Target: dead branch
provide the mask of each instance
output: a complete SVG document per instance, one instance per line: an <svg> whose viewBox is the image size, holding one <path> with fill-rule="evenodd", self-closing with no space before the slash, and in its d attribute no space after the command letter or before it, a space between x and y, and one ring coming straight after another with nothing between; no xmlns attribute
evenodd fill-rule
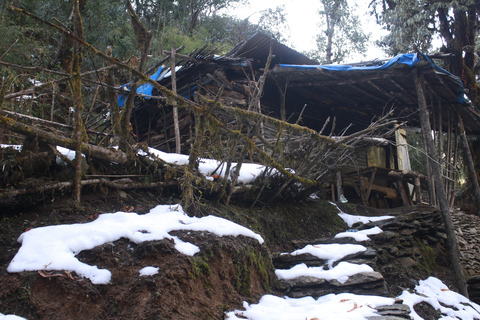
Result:
<svg viewBox="0 0 480 320"><path fill-rule="evenodd" d="M70 76L69 74L62 72L48 69L38 66L28 67L15 64L3 61L0 61L0 65L16 69L19 69L27 71L32 71L43 72L61 76Z"/></svg>
<svg viewBox="0 0 480 320"><path fill-rule="evenodd" d="M23 118L48 125L61 127L62 128L70 130L73 130L73 127L71 126L56 122L43 119L23 114L11 111L5 110L0 110L0 113L6 115L14 116L19 118ZM87 130L88 133L94 134L98 135L109 136L109 134L90 130Z"/></svg>
<svg viewBox="0 0 480 320"><path fill-rule="evenodd" d="M59 145L74 150L76 145L74 140L31 126L20 123L10 118L0 115L0 126L17 133L23 134L23 135L44 140L48 143L55 145ZM125 164L127 160L127 155L121 151L113 151L113 150L86 143L82 143L80 148L83 153L91 156L97 158L120 164Z"/></svg>

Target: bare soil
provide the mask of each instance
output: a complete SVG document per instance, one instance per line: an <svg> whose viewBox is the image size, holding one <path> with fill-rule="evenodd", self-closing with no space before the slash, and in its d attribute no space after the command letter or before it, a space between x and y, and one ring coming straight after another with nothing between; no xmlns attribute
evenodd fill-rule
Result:
<svg viewBox="0 0 480 320"><path fill-rule="evenodd" d="M0 217L0 312L4 314L15 314L31 320L40 319L223 319L225 311L241 308L243 301L257 302L262 295L276 292L276 279L270 256L270 252L283 252L295 249L299 242L307 242L322 238L328 238L347 228L338 216L335 208L323 201L313 201L293 203L276 203L268 206L251 209L238 204L228 206L205 202L199 215L211 214L224 217L248 227L264 236L265 242L262 246L255 240L245 237L221 237L205 232L173 232L180 238L198 245L201 249L200 253L191 258L176 251L171 240L153 241L136 245L124 239L83 252L77 256L83 261L112 271L112 282L107 285L94 285L88 280L62 270L52 273L25 272L18 274L7 273L6 268L20 247L16 240L21 233L30 228L60 224L92 222L100 213L122 211L134 211L138 213L145 213L158 204L166 204L177 201L171 194L167 198L151 192L120 192L104 189L86 189L83 195L83 211L76 211L69 194L47 198L41 203L19 209L1 208ZM429 276L420 270L410 269L403 272L400 268L390 275L385 275L387 283L406 285L407 279L421 279ZM154 276L140 277L139 270L146 266L159 267L160 272ZM367 208L355 207L358 214L373 215L378 213ZM435 319L436 313L426 307L421 311ZM441 268L448 271L448 265ZM416 284L411 280L411 288Z"/></svg>

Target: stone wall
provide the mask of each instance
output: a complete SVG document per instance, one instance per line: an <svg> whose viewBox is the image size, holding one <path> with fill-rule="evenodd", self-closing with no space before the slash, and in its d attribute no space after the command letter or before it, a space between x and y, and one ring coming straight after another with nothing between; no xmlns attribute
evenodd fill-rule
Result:
<svg viewBox="0 0 480 320"><path fill-rule="evenodd" d="M460 257L466 278L480 275L480 217L475 215L467 214L459 210L455 210L452 214L452 218L455 228L455 232L457 239L461 256Z"/></svg>

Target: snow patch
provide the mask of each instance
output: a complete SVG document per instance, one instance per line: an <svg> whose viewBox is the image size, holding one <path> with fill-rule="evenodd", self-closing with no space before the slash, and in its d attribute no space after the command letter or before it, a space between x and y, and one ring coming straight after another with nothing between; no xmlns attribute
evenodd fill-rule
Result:
<svg viewBox="0 0 480 320"><path fill-rule="evenodd" d="M175 248L182 253L191 256L200 251L196 245L184 242L168 233L174 230L206 231L222 236L237 236L241 235L253 238L263 244L263 238L249 229L222 218L210 216L200 218L190 217L184 213L180 205L173 206L165 205L159 205L143 216L133 212L122 212L102 214L94 222L79 224L50 226L32 229L22 234L18 239L22 246L7 268L7 272L15 272L45 270L64 270L73 271L81 276L89 278L95 284L106 284L110 282L112 272L108 270L89 265L78 260L75 255L84 250L88 250L106 243L111 243L123 237L135 243L146 241L160 240L165 238L172 239L175 243Z"/></svg>

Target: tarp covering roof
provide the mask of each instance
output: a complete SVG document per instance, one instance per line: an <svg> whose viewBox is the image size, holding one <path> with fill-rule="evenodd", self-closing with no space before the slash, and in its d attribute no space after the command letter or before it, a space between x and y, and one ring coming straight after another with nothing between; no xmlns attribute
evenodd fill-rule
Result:
<svg viewBox="0 0 480 320"><path fill-rule="evenodd" d="M320 128L328 117L336 118L338 130L350 126L351 130L356 131L368 127L374 118L390 112L394 116L406 121L415 126L419 126L417 97L414 81L414 72L418 72L422 77L428 101L436 112L442 112L442 121L446 126L448 119L452 118L450 106L456 106L462 115L468 132L473 133L480 133L480 120L479 113L469 105L464 93L465 89L460 79L439 67L424 54L402 54L390 60L372 63L345 65L310 65L278 64L269 72L270 84L265 90L263 103L270 106L269 110L273 116L280 116L275 106L280 104L278 97L278 87L287 84L286 104L287 108L287 117L297 119L305 105L307 105L302 116L302 123L311 128Z"/></svg>
<svg viewBox="0 0 480 320"><path fill-rule="evenodd" d="M302 70L315 70L319 69L333 71L353 72L356 71L375 71L419 66L420 64L427 65L433 69L438 74L449 77L453 85L456 84L454 90L457 94L458 102L465 105L467 101L464 94L464 87L459 78L439 67L426 55L422 53L423 54L400 54L385 63L380 63L373 65L297 65L281 64L277 67L284 68L292 68Z"/></svg>

